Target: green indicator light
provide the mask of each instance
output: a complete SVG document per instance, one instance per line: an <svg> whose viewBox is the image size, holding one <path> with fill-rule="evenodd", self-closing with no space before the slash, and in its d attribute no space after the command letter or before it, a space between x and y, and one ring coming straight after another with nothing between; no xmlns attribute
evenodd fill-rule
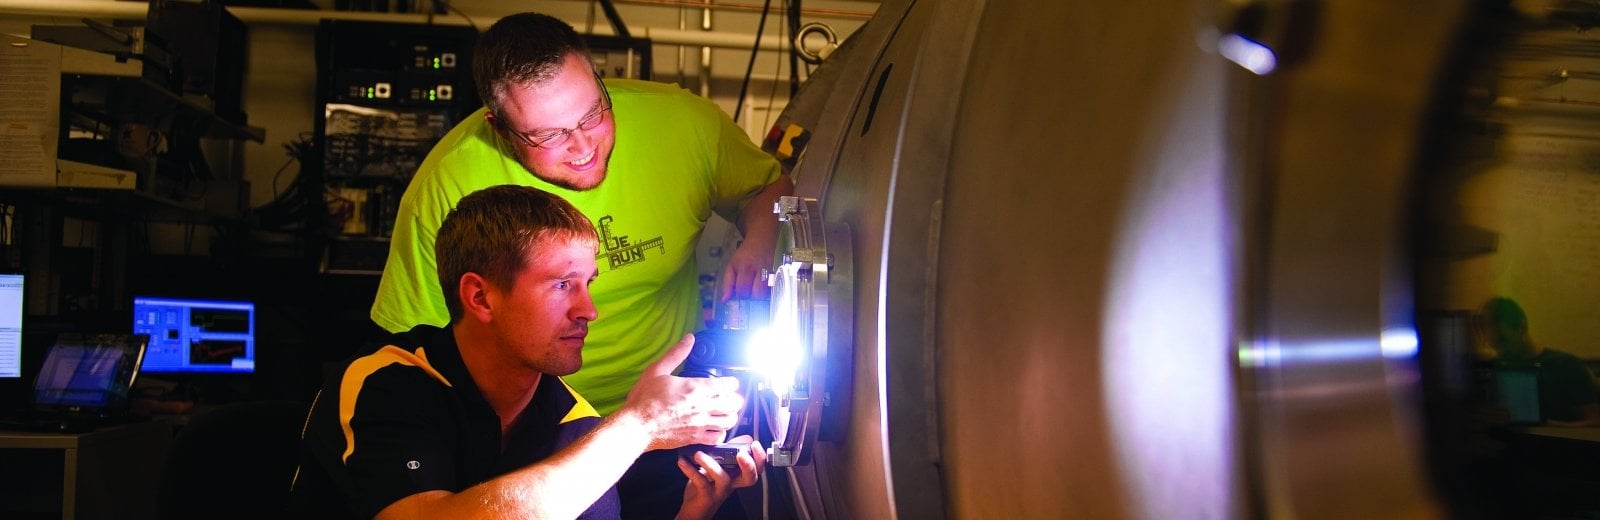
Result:
<svg viewBox="0 0 1600 520"><path fill-rule="evenodd" d="M430 101L435 101L436 99L436 91L432 90L429 90L428 96Z"/></svg>
<svg viewBox="0 0 1600 520"><path fill-rule="evenodd" d="M441 65L440 59L436 57L436 58L433 59L433 68L438 69L442 66Z"/></svg>

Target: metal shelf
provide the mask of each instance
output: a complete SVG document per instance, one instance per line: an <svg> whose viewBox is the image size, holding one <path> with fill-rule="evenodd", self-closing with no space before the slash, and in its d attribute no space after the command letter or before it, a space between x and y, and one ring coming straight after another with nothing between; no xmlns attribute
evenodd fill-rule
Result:
<svg viewBox="0 0 1600 520"><path fill-rule="evenodd" d="M146 78L75 74L63 76L63 88L71 87L86 95L103 95L105 99L104 115L119 120L112 122L140 122L208 138L246 140L264 143L265 129L239 124L226 120L195 101L181 97ZM71 111L67 106L63 111Z"/></svg>

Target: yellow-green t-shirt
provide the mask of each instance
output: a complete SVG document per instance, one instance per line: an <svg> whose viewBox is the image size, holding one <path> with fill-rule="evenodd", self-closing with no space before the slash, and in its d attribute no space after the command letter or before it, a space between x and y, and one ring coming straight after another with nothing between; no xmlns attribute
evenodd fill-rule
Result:
<svg viewBox="0 0 1600 520"><path fill-rule="evenodd" d="M695 246L712 211L732 221L747 201L781 174L777 161L758 148L715 104L673 85L630 80L606 80L615 119L616 139L605 182L590 191L572 191L538 180L501 147L508 146L485 120L481 109L444 136L421 165L401 199L389 254L370 317L380 326L396 333L422 324L442 326L449 322L434 256L435 235L445 215L463 196L486 187L504 184L534 186L564 197L587 215L600 233L601 243L596 259L600 275L591 289L598 315L587 336L582 370L564 378L605 415L619 407L642 370L684 334L701 326Z"/></svg>

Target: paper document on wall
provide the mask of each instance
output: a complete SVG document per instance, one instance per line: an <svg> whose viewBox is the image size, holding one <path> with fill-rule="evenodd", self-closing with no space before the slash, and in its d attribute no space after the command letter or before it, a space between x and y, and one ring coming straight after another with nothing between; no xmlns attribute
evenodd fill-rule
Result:
<svg viewBox="0 0 1600 520"><path fill-rule="evenodd" d="M21 186L54 186L56 182L55 158L57 145L60 81L60 48L56 45L8 35L0 35L0 86L0 121L0 185Z"/></svg>

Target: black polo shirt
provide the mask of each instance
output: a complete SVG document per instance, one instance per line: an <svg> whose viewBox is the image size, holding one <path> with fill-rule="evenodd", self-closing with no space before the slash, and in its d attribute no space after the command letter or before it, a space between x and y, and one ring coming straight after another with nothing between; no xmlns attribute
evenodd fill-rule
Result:
<svg viewBox="0 0 1600 520"><path fill-rule="evenodd" d="M503 451L498 417L482 397L463 363L450 329L422 326L396 336L386 345L356 356L325 384L314 404L303 434L301 463L293 483L290 509L302 518L369 518L397 500L423 491L440 490L456 492L546 458L591 430L601 419L590 405L556 376L543 376L529 405L513 425ZM580 518L617 518L620 511L614 486Z"/></svg>

